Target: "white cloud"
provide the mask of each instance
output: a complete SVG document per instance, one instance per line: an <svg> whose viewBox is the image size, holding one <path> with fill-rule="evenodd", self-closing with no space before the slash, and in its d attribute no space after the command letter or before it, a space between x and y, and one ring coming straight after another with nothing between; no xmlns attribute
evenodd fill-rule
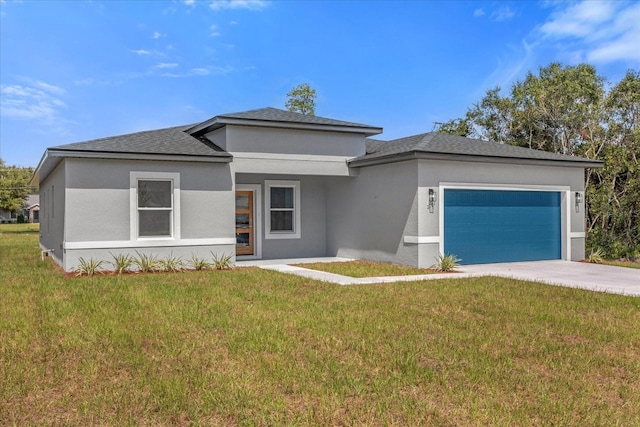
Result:
<svg viewBox="0 0 640 427"><path fill-rule="evenodd" d="M520 46L510 46L510 52L503 57L498 59L498 63L496 68L484 81L477 90L475 98L483 96L487 88L492 88L496 86L503 88L507 88L521 76L527 69L531 70L535 60L535 53L534 51L535 45L528 44L524 39Z"/></svg>
<svg viewBox="0 0 640 427"><path fill-rule="evenodd" d="M211 37L215 37L220 36L220 32L217 30L217 26L215 25L211 25L210 30L211 31L210 34Z"/></svg>
<svg viewBox="0 0 640 427"><path fill-rule="evenodd" d="M53 85L40 81L34 81L33 84L37 87L51 93L56 94L63 94L67 92L63 89L57 86Z"/></svg>
<svg viewBox="0 0 640 427"><path fill-rule="evenodd" d="M166 37L166 34L163 34L157 31L153 33L152 36L153 39L158 39L164 37Z"/></svg>
<svg viewBox="0 0 640 427"><path fill-rule="evenodd" d="M605 63L619 60L624 61L640 62L640 3L629 4L620 2L583 1L553 12L548 21L539 27L543 37L552 40L570 42L570 48L564 54L568 57L580 57L592 62Z"/></svg>
<svg viewBox="0 0 640 427"><path fill-rule="evenodd" d="M191 7L195 6L195 0L183 0L183 3L188 6L192 6Z"/></svg>
<svg viewBox="0 0 640 427"><path fill-rule="evenodd" d="M152 68L157 69L164 69L175 68L179 66L179 64L177 63L158 63Z"/></svg>
<svg viewBox="0 0 640 427"><path fill-rule="evenodd" d="M104 85L106 85L110 83L108 81L98 80L90 77L88 78L80 79L76 80L73 82L75 85L82 86Z"/></svg>
<svg viewBox="0 0 640 427"><path fill-rule="evenodd" d="M2 95L0 102L0 115L7 118L26 120L41 120L47 122L53 122L58 116L61 109L66 107L65 103L54 95L61 95L67 92L64 89L41 81L32 81L29 79L24 79L31 83L28 85L4 85L0 86L0 92Z"/></svg>
<svg viewBox="0 0 640 427"><path fill-rule="evenodd" d="M481 8L477 8L479 9L475 9L473 14L475 17L479 17L485 15L485 13L483 9Z"/></svg>
<svg viewBox="0 0 640 427"><path fill-rule="evenodd" d="M257 10L261 10L265 8L268 4L268 2L264 0L213 0L209 5L210 8L215 11L225 9L238 9Z"/></svg>
<svg viewBox="0 0 640 427"><path fill-rule="evenodd" d="M205 68L194 68L191 70L191 74L194 75L206 75L210 74L210 73L209 69Z"/></svg>
<svg viewBox="0 0 640 427"><path fill-rule="evenodd" d="M498 22L509 20L515 16L515 11L513 10L508 6L503 6L493 12L492 13L490 17L491 20Z"/></svg>
<svg viewBox="0 0 640 427"><path fill-rule="evenodd" d="M143 49L140 49L136 50L131 50L131 52L140 55L147 55L151 54L151 52Z"/></svg>
<svg viewBox="0 0 640 427"><path fill-rule="evenodd" d="M614 11L612 3L599 2L595 1L584 1L562 10L557 11L551 15L551 19L541 26L541 31L546 35L554 37L572 36L581 37L588 35L599 29L602 24L610 19Z"/></svg>
<svg viewBox="0 0 640 427"><path fill-rule="evenodd" d="M161 75L165 77L182 78L196 76L218 75L222 75L230 73L236 70L230 66L208 66L206 67L196 67L191 69L185 73L165 73Z"/></svg>

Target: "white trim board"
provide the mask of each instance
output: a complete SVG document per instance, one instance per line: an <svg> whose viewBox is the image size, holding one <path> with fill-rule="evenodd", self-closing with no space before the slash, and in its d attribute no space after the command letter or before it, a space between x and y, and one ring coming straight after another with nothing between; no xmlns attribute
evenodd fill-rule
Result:
<svg viewBox="0 0 640 427"><path fill-rule="evenodd" d="M129 189L130 199L130 204L129 208L130 214L130 239L133 241L144 241L157 240L138 236L138 211L137 202L138 180L167 180L172 182L172 209L171 238L175 241L179 241L181 237L181 207L180 184L180 173L174 172L159 172L151 171L147 172L137 171L130 171L130 185ZM167 240L165 238L160 240Z"/></svg>
<svg viewBox="0 0 640 427"><path fill-rule="evenodd" d="M300 180L265 180L265 194L264 201L265 223L265 239L301 239L301 195ZM271 210L270 201L270 192L271 187L284 187L293 188L294 192L294 200L293 217L294 227L292 232L272 232L270 226L270 214Z"/></svg>
<svg viewBox="0 0 640 427"><path fill-rule="evenodd" d="M407 244L432 244L436 243L436 244L440 242L440 236L404 236L404 243Z"/></svg>
<svg viewBox="0 0 640 427"><path fill-rule="evenodd" d="M134 240L112 241L98 241L76 242L64 242L63 247L65 250L92 249L107 249L130 248L142 248L169 247L209 246L236 244L235 238L231 237L229 238L215 238L193 239L179 239Z"/></svg>

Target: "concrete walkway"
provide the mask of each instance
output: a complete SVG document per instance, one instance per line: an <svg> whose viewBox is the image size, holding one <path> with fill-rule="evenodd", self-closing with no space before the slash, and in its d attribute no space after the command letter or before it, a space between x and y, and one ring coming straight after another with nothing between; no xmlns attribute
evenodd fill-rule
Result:
<svg viewBox="0 0 640 427"><path fill-rule="evenodd" d="M636 269L565 261L541 261L461 266L458 273L372 277L364 278L356 278L290 265L297 264L324 262L343 262L352 260L345 258L325 257L327 258L314 258L274 260L239 261L235 264L240 267L247 266L256 266L260 268L296 275L316 280L343 285L369 284L442 279L452 279L487 276L503 277L590 290L627 295L640 296L640 270Z"/></svg>

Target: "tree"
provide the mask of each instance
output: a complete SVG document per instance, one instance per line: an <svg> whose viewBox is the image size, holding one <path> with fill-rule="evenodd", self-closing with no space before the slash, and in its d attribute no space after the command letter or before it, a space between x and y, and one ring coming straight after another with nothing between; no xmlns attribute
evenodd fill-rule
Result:
<svg viewBox="0 0 640 427"><path fill-rule="evenodd" d="M617 258L621 257L636 258L640 257L640 72L628 71L624 78L610 90L603 102L603 111L604 121L595 142L583 147L582 155L605 160L604 168L588 170L587 177L587 197L589 201L587 214L588 246L601 249L608 256Z"/></svg>
<svg viewBox="0 0 640 427"><path fill-rule="evenodd" d="M0 209L7 210L11 212L15 212L21 210L28 195L32 189L28 184L33 174L33 168L24 168L5 165L5 163L0 157Z"/></svg>
<svg viewBox="0 0 640 427"><path fill-rule="evenodd" d="M314 116L315 114L315 106L316 90L310 87L309 83L302 83L294 88L289 92L287 94L288 99L285 106L289 111Z"/></svg>
<svg viewBox="0 0 640 427"><path fill-rule="evenodd" d="M603 168L587 169L585 191L587 204L586 225L588 232L587 248L601 249L608 258L640 257L640 168L638 164L640 153L640 72L630 70L619 83L607 90L607 83L591 65L563 66L557 62L539 69L538 74L528 73L524 80L516 82L506 94L502 95L500 87L488 90L480 102L468 109L464 117L436 124L436 131L456 134L557 153L582 156L605 161Z"/></svg>

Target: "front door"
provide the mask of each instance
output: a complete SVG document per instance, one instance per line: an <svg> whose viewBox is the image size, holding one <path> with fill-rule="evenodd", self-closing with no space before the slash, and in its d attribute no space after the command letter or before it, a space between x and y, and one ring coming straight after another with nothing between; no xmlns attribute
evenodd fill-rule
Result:
<svg viewBox="0 0 640 427"><path fill-rule="evenodd" d="M236 224L235 228L236 236L236 255L254 255L254 223L253 219L254 207L254 195L253 191L240 190L236 192Z"/></svg>

